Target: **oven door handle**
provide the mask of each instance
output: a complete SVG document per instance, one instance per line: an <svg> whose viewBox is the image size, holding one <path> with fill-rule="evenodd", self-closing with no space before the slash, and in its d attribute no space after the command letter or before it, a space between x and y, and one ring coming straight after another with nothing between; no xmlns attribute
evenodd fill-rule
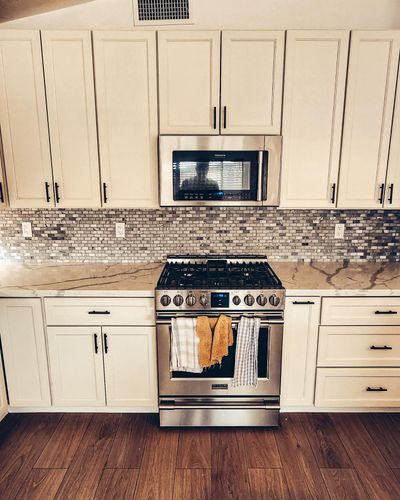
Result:
<svg viewBox="0 0 400 500"><path fill-rule="evenodd" d="M257 201L262 201L263 197L263 151L259 151L258 162L258 173L257 194Z"/></svg>
<svg viewBox="0 0 400 500"><path fill-rule="evenodd" d="M282 324L285 322L281 319L273 319L266 322L262 322L260 323L260 327L267 327L278 324ZM172 322L169 320L157 320L155 325L167 325L172 326ZM236 328L239 324L239 322L237 321L233 321L232 323L232 327Z"/></svg>
<svg viewBox="0 0 400 500"><path fill-rule="evenodd" d="M224 403L213 401L195 402L189 400L186 402L171 400L160 400L160 409L166 409L170 410L179 409L220 409L224 410L229 409L258 409L262 408L267 409L280 409L279 402L276 401L272 402L266 400L262 401L241 403L232 401Z"/></svg>

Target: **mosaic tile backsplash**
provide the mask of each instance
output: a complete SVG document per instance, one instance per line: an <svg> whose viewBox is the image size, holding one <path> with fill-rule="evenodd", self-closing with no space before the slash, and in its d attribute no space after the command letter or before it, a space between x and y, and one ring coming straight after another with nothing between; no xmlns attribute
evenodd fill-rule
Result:
<svg viewBox="0 0 400 500"><path fill-rule="evenodd" d="M357 211L311 210L279 210L275 208L210 208L169 208L149 210L129 209L120 210L88 209L66 210L8 210L0 212L0 261L37 263L52 262L151 262L164 260L168 254L262 254L273 260L307 261L311 260L400 261L400 211L367 210ZM126 222L126 239L120 239L115 237L115 222ZM22 238L21 222L32 222L33 239ZM336 223L345 223L345 239L334 239L334 227Z"/></svg>

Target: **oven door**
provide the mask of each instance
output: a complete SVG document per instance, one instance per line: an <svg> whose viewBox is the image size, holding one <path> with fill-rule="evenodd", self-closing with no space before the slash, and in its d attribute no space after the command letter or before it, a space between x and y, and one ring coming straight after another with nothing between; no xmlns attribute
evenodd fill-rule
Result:
<svg viewBox="0 0 400 500"><path fill-rule="evenodd" d="M282 347L283 320L272 320L267 322L262 322L259 334L258 365L258 386L232 387L232 383L234 372L236 344L237 322L233 322L233 331L235 342L229 349L229 355L223 358L221 365L206 369L200 374L184 372L170 372L171 320L159 320L157 325L158 368L159 386L159 397L172 396L190 396L194 397L205 396L279 396L280 390L281 357Z"/></svg>
<svg viewBox="0 0 400 500"><path fill-rule="evenodd" d="M262 136L160 136L159 141L160 173L160 206L186 206L207 205L222 206L249 205L254 206L266 204L271 205L278 204L280 164L281 137L277 136L266 137Z"/></svg>

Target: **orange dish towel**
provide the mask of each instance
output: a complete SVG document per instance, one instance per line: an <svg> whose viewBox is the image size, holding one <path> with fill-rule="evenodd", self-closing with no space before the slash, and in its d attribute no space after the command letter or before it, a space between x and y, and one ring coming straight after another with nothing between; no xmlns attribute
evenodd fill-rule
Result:
<svg viewBox="0 0 400 500"><path fill-rule="evenodd" d="M209 367L222 362L222 358L228 355L228 348L233 345L233 341L232 322L230 317L222 315L218 318L209 318L206 316L200 316L197 318L196 329L197 336L199 337L199 364L203 367Z"/></svg>

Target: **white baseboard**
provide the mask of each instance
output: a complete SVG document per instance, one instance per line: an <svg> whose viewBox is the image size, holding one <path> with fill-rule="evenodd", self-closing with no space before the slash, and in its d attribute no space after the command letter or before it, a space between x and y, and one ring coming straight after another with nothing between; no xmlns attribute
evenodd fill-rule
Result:
<svg viewBox="0 0 400 500"><path fill-rule="evenodd" d="M9 407L9 413L158 413L158 408L154 407L56 407L52 406L50 407Z"/></svg>
<svg viewBox="0 0 400 500"><path fill-rule="evenodd" d="M291 406L287 407L283 406L285 407L281 407L281 413L301 412L302 413L385 413L389 412L394 413L400 412L400 408L398 407L391 408L389 407L385 408L381 407L353 407L349 408L345 407L328 407L326 408L311 406L304 407L300 406Z"/></svg>

